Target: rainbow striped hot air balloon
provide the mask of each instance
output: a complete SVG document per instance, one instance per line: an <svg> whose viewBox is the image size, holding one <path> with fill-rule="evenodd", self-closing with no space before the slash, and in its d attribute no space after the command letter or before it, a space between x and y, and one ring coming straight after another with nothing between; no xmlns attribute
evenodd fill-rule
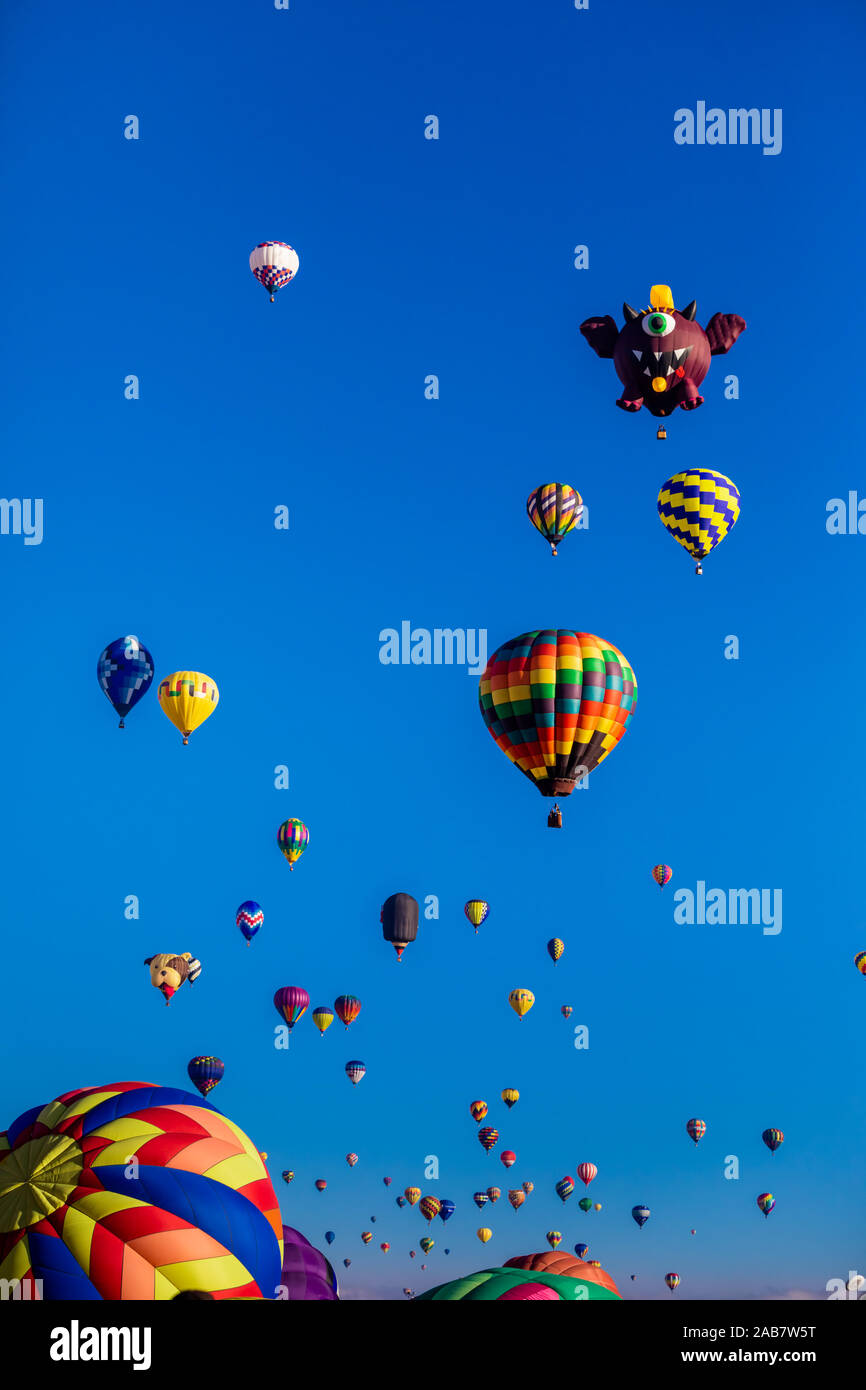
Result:
<svg viewBox="0 0 866 1390"><path fill-rule="evenodd" d="M547 1233L546 1238L552 1250L556 1250L562 1240L562 1233L558 1231L552 1230Z"/></svg>
<svg viewBox="0 0 866 1390"><path fill-rule="evenodd" d="M247 900L237 909L236 918L236 925L241 932L249 946L253 937L257 934L263 924L263 912L259 904L251 900Z"/></svg>
<svg viewBox="0 0 866 1390"><path fill-rule="evenodd" d="M756 1203L766 1218L774 1208L776 1203L773 1194L769 1192L765 1192L758 1195L756 1199Z"/></svg>
<svg viewBox="0 0 866 1390"><path fill-rule="evenodd" d="M773 1154L779 1148L784 1141L784 1135L782 1131L778 1129L769 1128L762 1132L762 1139L764 1143L770 1150Z"/></svg>
<svg viewBox="0 0 866 1390"><path fill-rule="evenodd" d="M496 1186L492 1186L487 1189L488 1198L493 1205L501 1198L501 1190Z"/></svg>
<svg viewBox="0 0 866 1390"><path fill-rule="evenodd" d="M142 1082L121 1082L69 1091L44 1106L25 1111L0 1137L0 1280L15 1280L19 1296L25 1299L154 1301L172 1299L179 1291L202 1290L219 1300L239 1298L272 1299L280 1280L283 1246L279 1205L261 1156L249 1137L194 1092Z"/></svg>
<svg viewBox="0 0 866 1390"><path fill-rule="evenodd" d="M213 1088L220 1082L223 1077L225 1069L224 1063L218 1058L210 1056L196 1056L188 1064L188 1076L202 1096L206 1097Z"/></svg>
<svg viewBox="0 0 866 1390"><path fill-rule="evenodd" d="M286 1022L290 1034L296 1024L306 1011L309 1005L309 996L306 990L301 987L293 986L285 986L277 990L274 995L274 1005L277 1011Z"/></svg>
<svg viewBox="0 0 866 1390"><path fill-rule="evenodd" d="M215 682L208 676L196 671L177 671L162 680L158 688L158 699L163 712L182 734L184 745L188 744L190 735L213 713L219 701L219 692Z"/></svg>
<svg viewBox="0 0 866 1390"><path fill-rule="evenodd" d="M680 1276L675 1272L670 1272L665 1275L665 1282L672 1293L680 1283Z"/></svg>
<svg viewBox="0 0 866 1390"><path fill-rule="evenodd" d="M474 928L476 935L480 925L484 922L489 914L490 908L489 903L484 900L478 899L472 899L467 901L464 907L464 912L467 918Z"/></svg>
<svg viewBox="0 0 866 1390"><path fill-rule="evenodd" d="M861 974L866 975L866 950L857 954L854 959L854 963L856 967Z"/></svg>
<svg viewBox="0 0 866 1390"><path fill-rule="evenodd" d="M349 1167L352 1168L357 1165L359 1158L358 1153L351 1152L346 1155L346 1161Z"/></svg>
<svg viewBox="0 0 866 1390"><path fill-rule="evenodd" d="M291 871L294 865L308 846L310 836L308 828L300 819L290 818L278 827L277 838L277 844L289 865Z"/></svg>
<svg viewBox="0 0 866 1390"><path fill-rule="evenodd" d="M665 864L658 864L652 867L651 873L654 880L661 889L672 879L672 871L671 867Z"/></svg>
<svg viewBox="0 0 866 1390"><path fill-rule="evenodd" d="M493 1127L487 1126L478 1131L478 1139L487 1154L491 1151L496 1144L499 1138L499 1132Z"/></svg>
<svg viewBox="0 0 866 1390"><path fill-rule="evenodd" d="M687 1121L686 1126L687 1132L695 1144L697 1145L706 1132L706 1123L700 1119L692 1118Z"/></svg>
<svg viewBox="0 0 866 1390"><path fill-rule="evenodd" d="M535 527L549 542L553 556L557 556L557 547L564 536L576 526L583 511L583 501L579 493L568 484L548 483L535 488L527 500L526 509L530 520Z"/></svg>
<svg viewBox="0 0 866 1390"><path fill-rule="evenodd" d="M341 995L334 1002L334 1010L347 1029L358 1016L361 1010L361 1002L357 997L349 995Z"/></svg>
<svg viewBox="0 0 866 1390"><path fill-rule="evenodd" d="M421 1200L421 1189L416 1187L406 1187L404 1195L411 1207L415 1205Z"/></svg>

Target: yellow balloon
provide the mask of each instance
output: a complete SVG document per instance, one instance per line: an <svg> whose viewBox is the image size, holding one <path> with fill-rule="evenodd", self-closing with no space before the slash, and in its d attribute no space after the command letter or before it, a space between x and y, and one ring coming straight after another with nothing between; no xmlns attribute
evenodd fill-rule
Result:
<svg viewBox="0 0 866 1390"><path fill-rule="evenodd" d="M518 1015L521 1020L529 1010L533 1007L535 1000L534 994L530 991L525 989L514 989L509 996L509 1002L512 1008Z"/></svg>
<svg viewBox="0 0 866 1390"><path fill-rule="evenodd" d="M513 1088L507 1088L502 1091L501 1096L502 1101L510 1108L519 1100L519 1091Z"/></svg>
<svg viewBox="0 0 866 1390"><path fill-rule="evenodd" d="M333 1022L335 1015L329 1008L320 1007L313 1010L312 1017L314 1024L319 1031L323 1035Z"/></svg>
<svg viewBox="0 0 866 1390"><path fill-rule="evenodd" d="M203 673L192 671L177 671L162 680L158 690L158 699L164 713L183 735L183 743L188 744L189 734L199 727L213 712L219 700L219 691L214 681Z"/></svg>
<svg viewBox="0 0 866 1390"><path fill-rule="evenodd" d="M599 1212L602 1208L602 1204L600 1203L596 1203L594 1209Z"/></svg>
<svg viewBox="0 0 866 1390"><path fill-rule="evenodd" d="M480 1241L485 1244L492 1238L493 1233L490 1228L483 1227L478 1229L477 1236Z"/></svg>

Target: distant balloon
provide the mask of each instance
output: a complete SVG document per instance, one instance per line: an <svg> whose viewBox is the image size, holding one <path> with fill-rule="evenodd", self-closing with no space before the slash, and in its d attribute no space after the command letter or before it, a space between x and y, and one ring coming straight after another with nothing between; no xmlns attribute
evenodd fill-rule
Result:
<svg viewBox="0 0 866 1390"><path fill-rule="evenodd" d="M158 690L158 698L162 710L183 736L183 744L188 744L190 734L198 728L214 711L219 701L219 691L214 681L208 676L196 671L178 671L161 680Z"/></svg>
<svg viewBox="0 0 866 1390"><path fill-rule="evenodd" d="M361 1238L364 1244L367 1245L372 1241L372 1232L366 1231L362 1233Z"/></svg>
<svg viewBox="0 0 866 1390"><path fill-rule="evenodd" d="M208 1056L200 1056L192 1058L188 1065L188 1076L203 1097L207 1097L208 1093L221 1081L225 1070L224 1064L219 1058Z"/></svg>
<svg viewBox="0 0 866 1390"><path fill-rule="evenodd" d="M119 727L123 730L125 717L147 692L152 682L154 671L153 657L136 636L130 635L111 642L102 652L97 663L97 677L101 687L120 718Z"/></svg>
<svg viewBox="0 0 866 1390"><path fill-rule="evenodd" d="M314 1184L316 1188L320 1193L324 1191L327 1187L327 1181L323 1179L317 1179Z"/></svg>
<svg viewBox="0 0 866 1390"><path fill-rule="evenodd" d="M490 1228L482 1227L477 1230L477 1236L480 1241L486 1245L492 1237L493 1233Z"/></svg>
<svg viewBox="0 0 866 1390"><path fill-rule="evenodd" d="M384 1185L388 1188L392 1183L392 1178L389 1176L384 1176L382 1180Z"/></svg>
<svg viewBox="0 0 866 1390"><path fill-rule="evenodd" d="M508 1199L513 1208L516 1210L526 1201L526 1193L521 1189L508 1190Z"/></svg>
<svg viewBox="0 0 866 1390"><path fill-rule="evenodd" d="M784 1135L781 1130L769 1128L762 1132L762 1140L771 1152L775 1152L781 1145L784 1141Z"/></svg>
<svg viewBox="0 0 866 1390"><path fill-rule="evenodd" d="M296 818L290 818L280 825L277 834L277 844L289 865L290 871L309 845L310 833L306 825L300 820Z"/></svg>
<svg viewBox="0 0 866 1390"><path fill-rule="evenodd" d="M854 959L855 966L861 974L866 975L866 950L857 954Z"/></svg>
<svg viewBox="0 0 866 1390"><path fill-rule="evenodd" d="M547 1233L546 1238L552 1250L556 1250L562 1240L562 1234L558 1231L552 1230Z"/></svg>
<svg viewBox="0 0 866 1390"><path fill-rule="evenodd" d="M236 925L244 937L248 946L263 924L263 912L259 904L249 899L240 905L236 914Z"/></svg>
<svg viewBox="0 0 866 1390"><path fill-rule="evenodd" d="M576 1173L586 1187L596 1178L598 1170L596 1166L592 1163L582 1163L577 1166Z"/></svg>
<svg viewBox="0 0 866 1390"><path fill-rule="evenodd" d="M383 905L380 915L384 939L394 946L399 962L406 945L415 941L417 937L419 914L419 905L416 899L407 893L400 892L390 896Z"/></svg>
<svg viewBox="0 0 866 1390"><path fill-rule="evenodd" d="M574 1248L577 1255L581 1260L585 1260L588 1249L589 1249L588 1244L584 1243L577 1243Z"/></svg>
<svg viewBox="0 0 866 1390"><path fill-rule="evenodd" d="M470 1103L470 1113L472 1117L477 1123L487 1116L488 1110L488 1105L486 1101L482 1100L476 1100Z"/></svg>
<svg viewBox="0 0 866 1390"><path fill-rule="evenodd" d="M490 908L489 903L484 900L478 899L473 899L466 902L464 910L466 916L475 929L475 934L477 934L478 928L486 919L489 914Z"/></svg>
<svg viewBox="0 0 866 1390"><path fill-rule="evenodd" d="M332 1244L335 1239L335 1233L332 1231L327 1231L325 1234L326 1241L329 1245Z"/></svg>
<svg viewBox="0 0 866 1390"><path fill-rule="evenodd" d="M524 1191L527 1195L531 1194L534 1190L534 1185L532 1181L527 1180L521 1184Z"/></svg>
<svg viewBox="0 0 866 1390"><path fill-rule="evenodd" d="M501 1098L505 1105L510 1109L516 1104L519 1099L519 1091L512 1088L505 1088L501 1094Z"/></svg>
<svg viewBox="0 0 866 1390"><path fill-rule="evenodd" d="M555 1183L555 1189L557 1194L564 1204L573 1193L575 1186L573 1181L570 1176L566 1176Z"/></svg>
<svg viewBox="0 0 866 1390"><path fill-rule="evenodd" d="M430 1236L425 1236L420 1239L419 1244L425 1254L429 1254L430 1250L434 1247L435 1242Z"/></svg>
<svg viewBox="0 0 866 1390"><path fill-rule="evenodd" d="M255 277L270 295L271 303L275 300L276 293L293 279L299 268L299 258L297 253L288 243L277 241L266 241L255 246L249 257L250 268Z"/></svg>
<svg viewBox="0 0 866 1390"><path fill-rule="evenodd" d="M326 1006L317 1006L313 1011L311 1016L314 1024L322 1036L334 1020L334 1013Z"/></svg>
<svg viewBox="0 0 866 1390"><path fill-rule="evenodd" d="M274 997L274 1005L277 1011L284 1019L291 1033L296 1024L306 1011L309 1005L309 996L306 990L297 986L285 986L276 991Z"/></svg>
<svg viewBox="0 0 866 1390"><path fill-rule="evenodd" d="M696 1145L705 1134L707 1128L705 1122L696 1118L692 1118L687 1121L686 1126L687 1132Z"/></svg>
<svg viewBox="0 0 866 1390"><path fill-rule="evenodd" d="M473 1194L473 1200L479 1209L483 1207L489 1200L486 1191L478 1191Z"/></svg>
<svg viewBox="0 0 866 1390"><path fill-rule="evenodd" d="M521 1021L533 1006L535 1001L534 995L531 991L524 989L514 989L509 995L509 1003L518 1016Z"/></svg>
<svg viewBox="0 0 866 1390"><path fill-rule="evenodd" d="M380 1244L380 1249L386 1254L390 1249L390 1243L384 1242Z"/></svg>
<svg viewBox="0 0 866 1390"><path fill-rule="evenodd" d="M553 938L547 942L547 951L555 965L565 952L565 944L560 938Z"/></svg>
<svg viewBox="0 0 866 1390"><path fill-rule="evenodd" d="M348 1061L345 1067L345 1073L355 1087L366 1074L366 1066L361 1062L356 1060Z"/></svg>
<svg viewBox="0 0 866 1390"><path fill-rule="evenodd" d="M587 1212L592 1209L593 1204L591 1199L587 1197L580 1198L578 1205L582 1211Z"/></svg>
<svg viewBox="0 0 866 1390"><path fill-rule="evenodd" d="M288 1186L294 1179L295 1175L293 1171L288 1169L282 1171L282 1177Z"/></svg>
<svg viewBox="0 0 866 1390"><path fill-rule="evenodd" d="M499 1133L494 1127L485 1127L478 1131L478 1139L485 1151L489 1153L497 1143L499 1138Z"/></svg>
<svg viewBox="0 0 866 1390"><path fill-rule="evenodd" d="M561 1010L562 1015L566 1020L572 1015L573 1011L572 1006L566 1005L562 1005Z"/></svg>
<svg viewBox="0 0 866 1390"><path fill-rule="evenodd" d="M454 1202L449 1199L440 1199L440 1209L438 1214L442 1222L446 1223L454 1213L456 1208Z"/></svg>
<svg viewBox="0 0 866 1390"><path fill-rule="evenodd" d="M402 1195L398 1195L395 1199L397 1205L401 1208L405 1206L407 1201L406 1197Z"/></svg>
<svg viewBox="0 0 866 1390"><path fill-rule="evenodd" d="M351 1152L346 1155L346 1161L349 1167L352 1168L357 1165L359 1158L358 1153Z"/></svg>
<svg viewBox="0 0 866 1390"><path fill-rule="evenodd" d="M662 888L672 879L672 871L671 867L665 864L658 864L653 867L651 871L654 881Z"/></svg>
<svg viewBox="0 0 866 1390"><path fill-rule="evenodd" d="M651 1214L649 1208L644 1205L636 1205L632 1210L632 1217L641 1229L648 1220Z"/></svg>
<svg viewBox="0 0 866 1390"><path fill-rule="evenodd" d="M548 483L539 486L530 494L526 504L527 513L531 522L550 544L552 556L557 556L557 548L563 537L575 527L583 511L583 502L579 493L571 485L560 483Z"/></svg>
<svg viewBox="0 0 866 1390"><path fill-rule="evenodd" d="M500 1155L500 1160L505 1167L509 1168L515 1164L516 1160L516 1154L510 1150L504 1150Z"/></svg>
<svg viewBox="0 0 866 1390"><path fill-rule="evenodd" d="M341 995L334 1002L334 1010L347 1029L352 1022L357 1018L361 1010L361 1001L353 995Z"/></svg>
<svg viewBox="0 0 866 1390"><path fill-rule="evenodd" d="M602 1204L598 1202L594 1204L594 1208L597 1212L602 1210Z"/></svg>
<svg viewBox="0 0 866 1390"><path fill-rule="evenodd" d="M673 1271L665 1275L665 1282L672 1293L679 1284L680 1280L679 1275Z"/></svg>
<svg viewBox="0 0 866 1390"><path fill-rule="evenodd" d="M408 1187L405 1191L404 1196L411 1206L415 1206L419 1201L422 1194L420 1188L414 1187Z"/></svg>
<svg viewBox="0 0 866 1390"><path fill-rule="evenodd" d="M419 1205L419 1209L428 1224L439 1214L441 1204L438 1198L434 1196L424 1196Z"/></svg>
<svg viewBox="0 0 866 1390"><path fill-rule="evenodd" d="M488 1198L493 1205L501 1198L501 1189L496 1186L492 1186L487 1189Z"/></svg>
<svg viewBox="0 0 866 1390"><path fill-rule="evenodd" d="M769 1192L765 1192L758 1195L756 1199L757 1205L766 1218L774 1208L776 1203L773 1194Z"/></svg>
<svg viewBox="0 0 866 1390"><path fill-rule="evenodd" d="M344 1267L349 1268L352 1262L350 1258L345 1258L343 1261Z"/></svg>
<svg viewBox="0 0 866 1390"><path fill-rule="evenodd" d="M692 1235L696 1235L696 1229L692 1228L690 1231L691 1236Z"/></svg>

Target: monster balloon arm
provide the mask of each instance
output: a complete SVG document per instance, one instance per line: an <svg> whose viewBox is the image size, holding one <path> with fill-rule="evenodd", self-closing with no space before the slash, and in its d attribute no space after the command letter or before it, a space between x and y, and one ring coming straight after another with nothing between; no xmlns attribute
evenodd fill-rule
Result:
<svg viewBox="0 0 866 1390"><path fill-rule="evenodd" d="M738 315L716 313L708 323L705 331L710 347L711 355L720 355L729 351L739 336L746 328L746 322Z"/></svg>
<svg viewBox="0 0 866 1390"><path fill-rule="evenodd" d="M602 318L591 318L584 321L580 326L580 332L600 358L613 358L616 342L619 335L619 331L614 320L610 315Z"/></svg>

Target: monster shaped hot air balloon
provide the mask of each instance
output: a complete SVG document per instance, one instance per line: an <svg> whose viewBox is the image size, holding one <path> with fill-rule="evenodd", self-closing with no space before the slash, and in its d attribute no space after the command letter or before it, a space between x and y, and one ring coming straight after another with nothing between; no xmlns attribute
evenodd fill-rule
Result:
<svg viewBox="0 0 866 1390"><path fill-rule="evenodd" d="M784 1135L781 1130L770 1128L762 1132L762 1139L764 1143L770 1150L772 1154L779 1148L784 1141Z"/></svg>
<svg viewBox="0 0 866 1390"><path fill-rule="evenodd" d="M479 1141L487 1154L494 1148L499 1138L499 1132L493 1127L487 1126L479 1130L477 1136Z"/></svg>
<svg viewBox="0 0 866 1390"><path fill-rule="evenodd" d="M295 986L286 986L279 989L275 992L273 1001L276 1009L287 1025L290 1034L296 1024L306 1011L309 1005L309 995L304 988Z"/></svg>
<svg viewBox="0 0 866 1390"><path fill-rule="evenodd" d="M708 469L693 468L674 475L663 484L659 493L657 506L660 519L667 530L697 561L695 572L698 576L703 573L701 561L725 538L737 521L740 509L740 493L729 477Z"/></svg>
<svg viewBox="0 0 866 1390"><path fill-rule="evenodd" d="M662 890L672 877L672 871L671 867L665 864L658 864L652 868L651 873L654 880Z"/></svg>
<svg viewBox="0 0 866 1390"><path fill-rule="evenodd" d="M473 1119L478 1123L488 1114L488 1105L486 1101L482 1100L476 1100L470 1103L470 1113Z"/></svg>
<svg viewBox="0 0 866 1390"><path fill-rule="evenodd" d="M568 484L548 483L535 488L527 500L526 509L531 522L550 544L552 556L557 556L557 548L563 537L577 525L583 510L583 501L579 493Z"/></svg>
<svg viewBox="0 0 866 1390"><path fill-rule="evenodd" d="M254 276L270 295L271 303L275 300L276 293L293 279L299 268L299 258L296 252L288 243L277 241L266 241L255 246L249 257L250 268Z"/></svg>
<svg viewBox="0 0 866 1390"><path fill-rule="evenodd" d="M334 1020L334 1013L326 1006L317 1006L312 1012L311 1016L314 1024L322 1037Z"/></svg>
<svg viewBox="0 0 866 1390"><path fill-rule="evenodd" d="M136 636L130 635L111 642L102 652L97 663L97 678L102 689L119 716L119 728L125 728L125 717L147 692L152 682L154 671L153 657Z"/></svg>
<svg viewBox="0 0 866 1390"><path fill-rule="evenodd" d="M218 1058L210 1056L196 1056L188 1064L188 1076L202 1096L206 1097L213 1088L220 1082L223 1077L225 1069L224 1063Z"/></svg>
<svg viewBox="0 0 866 1390"><path fill-rule="evenodd" d="M248 947L263 924L263 912L259 904L250 899L241 904L236 913L236 925L244 937Z"/></svg>
<svg viewBox="0 0 866 1390"><path fill-rule="evenodd" d="M467 901L464 907L464 912L467 918L473 926L476 934L480 925L484 922L489 914L490 908L489 903L484 900L478 899L472 899Z"/></svg>
<svg viewBox="0 0 866 1390"><path fill-rule="evenodd" d="M565 950L565 944L560 938L553 938L547 942L547 950L550 957L555 965L560 960Z"/></svg>
<svg viewBox="0 0 866 1390"><path fill-rule="evenodd" d="M345 1067L345 1072L353 1086L357 1086L366 1074L367 1069L363 1062L356 1060L350 1060Z"/></svg>
<svg viewBox="0 0 866 1390"><path fill-rule="evenodd" d="M555 1183L555 1191L564 1204L576 1189L573 1181L570 1176L566 1176Z"/></svg>
<svg viewBox="0 0 866 1390"><path fill-rule="evenodd" d="M15 1281L16 1297L54 1301L166 1301L183 1291L201 1290L216 1299L272 1299L279 1281L283 1243L278 1202L262 1159L252 1140L207 1101L190 1091L141 1082L121 1082L69 1091L45 1105L28 1109L0 1135L0 1282Z"/></svg>
<svg viewBox="0 0 866 1390"><path fill-rule="evenodd" d="M393 945L399 962L406 945L415 941L417 937L419 914L419 905L416 899L407 893L400 892L390 896L383 905L380 915L384 939Z"/></svg>
<svg viewBox="0 0 866 1390"><path fill-rule="evenodd" d="M161 991L168 1006L173 996L183 983L188 982L192 985L201 973L201 962L188 953L176 955L169 953L161 953L144 960L144 964L150 967L151 984Z"/></svg>
<svg viewBox="0 0 866 1390"><path fill-rule="evenodd" d="M715 313L704 330L696 321L696 304L694 300L681 311L676 311L670 288L665 285L653 285L650 294L650 308L640 311L623 304L624 327L619 331L612 316L586 319L579 329L599 357L611 359L624 389L615 404L629 413L638 412L643 404L654 417L668 417L677 407L692 411L705 401L698 389L706 376L712 356L726 354L747 326L739 315Z"/></svg>
<svg viewBox="0 0 866 1390"><path fill-rule="evenodd" d="M163 712L182 734L184 745L188 744L190 735L214 712L219 700L219 691L214 681L208 676L196 671L178 671L171 674L160 682L158 689L158 699Z"/></svg>
<svg viewBox="0 0 866 1390"><path fill-rule="evenodd" d="M334 1010L347 1029L352 1022L357 1018L361 1010L361 1002L357 997L348 995L341 995L334 1002Z"/></svg>
<svg viewBox="0 0 866 1390"><path fill-rule="evenodd" d="M675 1272L670 1272L665 1275L665 1282L672 1293L680 1282L679 1275Z"/></svg>
<svg viewBox="0 0 866 1390"><path fill-rule="evenodd" d="M758 1195L756 1199L756 1203L766 1218L774 1208L776 1203L773 1194L769 1192L765 1192Z"/></svg>
<svg viewBox="0 0 866 1390"><path fill-rule="evenodd" d="M279 826L277 834L277 844L289 865L290 871L309 845L310 833L306 825L300 820L296 818L291 818Z"/></svg>
<svg viewBox="0 0 866 1390"><path fill-rule="evenodd" d="M576 1171L577 1175L587 1188L597 1175L598 1170L595 1164L587 1162L578 1165Z"/></svg>
<svg viewBox="0 0 866 1390"><path fill-rule="evenodd" d="M507 1108L511 1109L519 1101L519 1091L513 1088L506 1088L501 1093L501 1098Z"/></svg>
<svg viewBox="0 0 866 1390"><path fill-rule="evenodd" d="M508 1002L521 1021L533 1006L535 1001L534 995L531 991L524 989L516 989L511 991Z"/></svg>
<svg viewBox="0 0 866 1390"><path fill-rule="evenodd" d="M632 1217L638 1225L641 1230L651 1216L650 1210L645 1204L638 1204L632 1210Z"/></svg>
<svg viewBox="0 0 866 1390"><path fill-rule="evenodd" d="M624 655L610 643L591 634L565 629L528 632L504 644L491 656L480 682L479 699L482 717L496 744L544 797L565 797L608 756L624 734L636 706L637 681Z"/></svg>
<svg viewBox="0 0 866 1390"><path fill-rule="evenodd" d="M695 1144L697 1145L706 1132L706 1123L700 1119L692 1118L687 1121L686 1126L687 1132Z"/></svg>

